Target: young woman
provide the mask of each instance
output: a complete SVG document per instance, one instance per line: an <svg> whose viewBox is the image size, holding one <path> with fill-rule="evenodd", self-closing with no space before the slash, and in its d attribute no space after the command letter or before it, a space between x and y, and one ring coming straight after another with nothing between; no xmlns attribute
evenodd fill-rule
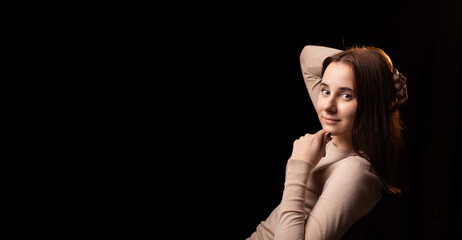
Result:
<svg viewBox="0 0 462 240"><path fill-rule="evenodd" d="M323 128L315 134L307 134L294 141L291 158L287 161L285 185L281 202L273 211L268 218L257 226L256 231L246 240L293 239L340 239L352 225L371 211L382 197L382 193L399 194L399 190L390 185L387 173L389 162L394 159L401 140L401 128L398 110L398 106L407 100L406 79L394 68L390 59L381 49L371 47L351 48L344 51L318 46L306 46L300 56L302 72L309 93Z"/></svg>

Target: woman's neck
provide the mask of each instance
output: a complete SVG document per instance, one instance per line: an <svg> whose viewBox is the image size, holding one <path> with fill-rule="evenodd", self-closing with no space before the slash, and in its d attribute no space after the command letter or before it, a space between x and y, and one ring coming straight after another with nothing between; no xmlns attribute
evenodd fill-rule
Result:
<svg viewBox="0 0 462 240"><path fill-rule="evenodd" d="M355 153L351 138L351 136L333 136L333 144L339 149L343 151Z"/></svg>

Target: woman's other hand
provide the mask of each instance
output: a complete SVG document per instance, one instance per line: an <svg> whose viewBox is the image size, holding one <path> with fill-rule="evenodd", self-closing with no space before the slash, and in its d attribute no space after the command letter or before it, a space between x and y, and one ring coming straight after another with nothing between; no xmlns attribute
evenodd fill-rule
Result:
<svg viewBox="0 0 462 240"><path fill-rule="evenodd" d="M315 166L317 165L321 158L325 156L326 152L326 145L331 139L327 132L325 130L321 130L314 134L307 134L294 141L293 145L293 149L291 159L303 160Z"/></svg>
<svg viewBox="0 0 462 240"><path fill-rule="evenodd" d="M395 95L398 100L398 105L401 105L407 102L408 100L407 87L406 82L407 84L407 78L402 74L395 68L394 70L393 68L393 78L395 90L396 90Z"/></svg>

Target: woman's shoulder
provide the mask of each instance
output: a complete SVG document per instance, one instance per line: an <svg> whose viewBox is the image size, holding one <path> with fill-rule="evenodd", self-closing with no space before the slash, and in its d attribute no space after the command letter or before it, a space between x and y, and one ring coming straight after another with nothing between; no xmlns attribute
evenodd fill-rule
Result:
<svg viewBox="0 0 462 240"><path fill-rule="evenodd" d="M344 177L355 179L362 179L366 178L374 181L378 181L378 178L369 161L361 156L355 155L353 156L349 156L335 163L332 167L334 168L331 174L340 175L344 175Z"/></svg>
<svg viewBox="0 0 462 240"><path fill-rule="evenodd" d="M356 191L360 191L362 189L374 196L374 199L379 198L381 193L381 185L380 181L378 177L371 166L370 162L366 159L362 157L358 156L349 156L337 162L331 166L331 171L329 176L326 182L326 184L340 185L347 189L356 189Z"/></svg>
<svg viewBox="0 0 462 240"><path fill-rule="evenodd" d="M365 158L358 155L353 155L345 158L340 161L336 162L340 165L339 166L351 168L356 168L360 170L368 170L368 172L371 168L371 165L369 161Z"/></svg>

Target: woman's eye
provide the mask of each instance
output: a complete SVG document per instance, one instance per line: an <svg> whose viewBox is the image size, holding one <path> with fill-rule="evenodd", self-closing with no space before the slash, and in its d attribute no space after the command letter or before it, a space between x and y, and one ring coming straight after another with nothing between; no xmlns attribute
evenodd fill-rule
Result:
<svg viewBox="0 0 462 240"><path fill-rule="evenodd" d="M324 89L325 90L321 90L322 94L324 95L328 95L331 93L329 91Z"/></svg>
<svg viewBox="0 0 462 240"><path fill-rule="evenodd" d="M344 93L343 95L342 93L342 97L345 99L351 99L352 96L349 94Z"/></svg>

